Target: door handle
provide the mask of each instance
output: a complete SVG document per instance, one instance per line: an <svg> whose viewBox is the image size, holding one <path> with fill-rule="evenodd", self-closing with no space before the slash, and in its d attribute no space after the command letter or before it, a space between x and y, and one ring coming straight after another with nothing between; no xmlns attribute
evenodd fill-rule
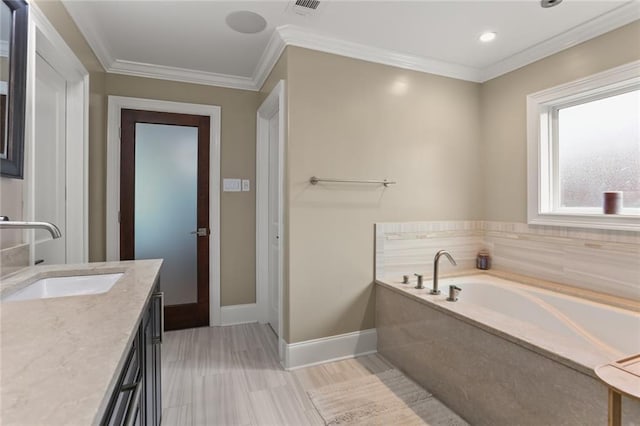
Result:
<svg viewBox="0 0 640 426"><path fill-rule="evenodd" d="M200 237L209 235L209 229L207 228L199 228L195 231L190 232L191 235L196 235Z"/></svg>
<svg viewBox="0 0 640 426"><path fill-rule="evenodd" d="M158 301L158 307L160 316L159 335L157 336L152 336L152 344L163 344L164 322L164 292L155 292L152 294L152 298Z"/></svg>

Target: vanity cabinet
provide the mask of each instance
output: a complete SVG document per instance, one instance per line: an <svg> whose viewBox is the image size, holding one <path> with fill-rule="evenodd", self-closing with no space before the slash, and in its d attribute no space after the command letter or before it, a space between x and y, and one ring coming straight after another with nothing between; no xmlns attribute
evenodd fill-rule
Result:
<svg viewBox="0 0 640 426"><path fill-rule="evenodd" d="M118 380L114 391L111 397L101 424L106 426L133 425L155 426L161 423L162 404L161 399L161 346L163 338L163 295L156 284L151 297L146 307L136 335L129 349L124 366L118 374Z"/></svg>

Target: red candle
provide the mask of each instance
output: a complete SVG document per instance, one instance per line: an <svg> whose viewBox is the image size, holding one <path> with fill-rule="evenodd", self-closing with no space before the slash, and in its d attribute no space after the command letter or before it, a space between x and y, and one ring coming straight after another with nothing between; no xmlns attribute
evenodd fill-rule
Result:
<svg viewBox="0 0 640 426"><path fill-rule="evenodd" d="M623 198L623 191L608 191L603 193L604 199L604 204L603 206L604 214L619 214L622 208Z"/></svg>

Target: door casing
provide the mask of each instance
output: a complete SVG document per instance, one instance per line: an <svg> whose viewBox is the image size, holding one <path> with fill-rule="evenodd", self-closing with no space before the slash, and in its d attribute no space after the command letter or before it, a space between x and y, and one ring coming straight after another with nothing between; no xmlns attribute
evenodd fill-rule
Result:
<svg viewBox="0 0 640 426"><path fill-rule="evenodd" d="M120 201L120 132L121 110L128 109L210 116L210 142L209 197L210 203L209 214L210 238L209 255L209 325L213 326L221 324L220 303L220 152L220 127L221 107L213 105L194 104L138 98L114 96L108 96L107 161L107 187L106 228L107 261L116 261L120 259L120 225L119 221Z"/></svg>
<svg viewBox="0 0 640 426"><path fill-rule="evenodd" d="M88 167L89 77L89 73L64 40L34 2L29 2L29 24L27 66L27 98L25 116L25 182L23 186L24 208L24 220L30 221L37 220L34 214L35 194L34 182L35 164L33 152L35 148L36 56L40 54L66 81L66 128L65 132L66 146L65 176L66 188L65 218L66 224L66 263L83 263L89 261L88 200ZM27 229L24 233L24 240L30 244L30 265L35 261L34 231Z"/></svg>
<svg viewBox="0 0 640 426"><path fill-rule="evenodd" d="M269 300L269 250L271 245L269 239L269 173L271 164L269 158L270 119L277 113L279 114L278 135L278 173L279 230L278 299L279 297L278 346L280 362L284 365L285 345L283 315L284 308L283 293L284 254L287 239L284 224L284 177L286 122L285 81L281 79L259 108L257 112L256 174L256 296L259 315L258 319L262 323L268 323L270 305Z"/></svg>

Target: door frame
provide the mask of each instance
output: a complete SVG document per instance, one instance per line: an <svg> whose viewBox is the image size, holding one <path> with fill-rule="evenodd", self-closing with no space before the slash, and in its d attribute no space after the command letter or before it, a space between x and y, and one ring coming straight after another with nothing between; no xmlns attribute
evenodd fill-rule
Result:
<svg viewBox="0 0 640 426"><path fill-rule="evenodd" d="M256 170L256 300L258 307L258 318L261 323L268 323L269 297L269 215L269 171L271 167L269 159L269 121L275 114L279 113L278 151L279 163L278 171L279 225L280 235L278 273L279 323L277 332L279 342L278 346L280 361L283 361L285 341L283 335L283 319L284 303L283 296L284 246L286 241L284 225L284 160L286 123L285 80L280 80L268 96L257 110Z"/></svg>
<svg viewBox="0 0 640 426"><path fill-rule="evenodd" d="M107 158L106 231L106 253L108 261L118 261L120 257L120 225L119 221L120 199L120 125L122 109L131 109L208 116L210 120L210 144L209 199L210 204L209 215L210 237L209 270L209 292L210 296L209 315L209 325L213 326L221 324L220 296L220 128L221 106L185 103L141 98L114 96L108 96Z"/></svg>
<svg viewBox="0 0 640 426"><path fill-rule="evenodd" d="M42 56L66 81L66 156L65 180L67 200L65 204L66 238L66 263L81 263L88 262L89 241L88 214L89 105L89 72L34 2L29 2L29 28L27 50L27 98L25 116L25 182L23 191L24 201L24 220L31 221L38 219L34 217L35 193L34 181L35 161L33 152L35 146L36 54ZM25 234L25 240L30 246L30 264L34 263L35 233L29 229Z"/></svg>

